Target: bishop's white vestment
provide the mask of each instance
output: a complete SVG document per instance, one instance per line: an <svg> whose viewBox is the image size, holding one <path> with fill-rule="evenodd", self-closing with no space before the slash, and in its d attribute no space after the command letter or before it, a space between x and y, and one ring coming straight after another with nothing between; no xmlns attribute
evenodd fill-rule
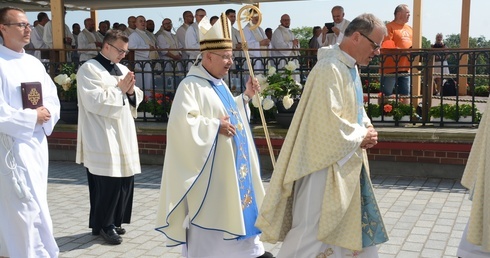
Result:
<svg viewBox="0 0 490 258"><path fill-rule="evenodd" d="M35 57L24 52L19 53L0 45L0 169L0 256L9 257L57 257L59 252L53 233L53 228L47 202L48 160L48 147L46 135L50 135L59 119L60 106L56 87L40 61ZM23 109L20 86L22 82L40 82L42 86L43 106L47 108L51 115L50 120L41 125L37 123L37 111L32 109Z"/></svg>
<svg viewBox="0 0 490 258"><path fill-rule="evenodd" d="M246 234L242 205L244 200L240 194L239 177L236 172L236 153L241 146L237 146L231 137L219 134L220 118L228 115L228 111L223 103L211 83L224 85L223 80L210 76L202 66L192 66L187 76L179 85L169 117L167 129L167 146L165 156L157 217L156 229L167 236L166 245L170 247L185 244L189 249L188 257L193 257L190 252L202 250L197 257L232 257L236 258L257 257L264 253L263 245L256 236L240 240L236 238ZM245 132L250 164L247 174L251 175L252 187L256 197L252 201L260 208L264 194L264 190L260 176L260 170L257 153L249 125L249 117L250 111L241 96L233 97L226 86L228 100L235 102L238 110L234 110L243 123L236 130Z"/></svg>

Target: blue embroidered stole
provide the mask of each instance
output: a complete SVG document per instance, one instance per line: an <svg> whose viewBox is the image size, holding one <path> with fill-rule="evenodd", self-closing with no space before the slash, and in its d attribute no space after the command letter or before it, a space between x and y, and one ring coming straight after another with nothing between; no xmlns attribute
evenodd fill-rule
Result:
<svg viewBox="0 0 490 258"><path fill-rule="evenodd" d="M243 239L255 236L262 232L254 226L258 215L258 208L256 203L251 171L248 141L243 122L239 114L237 105L233 97L222 82L216 85L211 81L209 81L211 85L221 100L230 118L230 122L236 127L236 133L233 137L236 152L235 153L235 171L232 171L237 174L239 190L240 190L241 204L243 213L244 223L246 231L246 235L238 236L237 239Z"/></svg>
<svg viewBox="0 0 490 258"><path fill-rule="evenodd" d="M363 123L363 110L364 106L363 99L363 91L362 86L359 75L358 76L357 66L352 67L354 68L350 68L350 70L354 84L356 96L357 104L357 112L358 110L357 116L357 120L358 124L362 125Z"/></svg>
<svg viewBox="0 0 490 258"><path fill-rule="evenodd" d="M371 183L368 179L368 176L365 168L363 164L361 171L360 183L361 191L361 212L362 238L363 248L383 243L388 241L388 236L375 197ZM357 121L361 126L363 123L363 110L364 106L362 85L357 70L357 66L349 69L350 71L354 82L357 104L358 113L357 117Z"/></svg>

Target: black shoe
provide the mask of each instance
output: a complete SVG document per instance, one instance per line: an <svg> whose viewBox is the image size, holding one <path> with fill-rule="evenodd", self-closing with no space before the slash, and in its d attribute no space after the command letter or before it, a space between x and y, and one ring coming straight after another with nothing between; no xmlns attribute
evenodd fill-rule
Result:
<svg viewBox="0 0 490 258"><path fill-rule="evenodd" d="M99 235L100 235L100 230L95 230L97 229L92 228L92 235L96 236Z"/></svg>
<svg viewBox="0 0 490 258"><path fill-rule="evenodd" d="M126 231L124 228L120 227L116 227L115 230L118 235L123 235L127 232Z"/></svg>
<svg viewBox="0 0 490 258"><path fill-rule="evenodd" d="M274 258L274 255L273 257L272 253L266 251L264 254L256 258Z"/></svg>
<svg viewBox="0 0 490 258"><path fill-rule="evenodd" d="M122 243L122 239L117 233L115 229L110 229L105 232L102 228L100 231L100 235L105 239L107 243L114 245L118 245Z"/></svg>

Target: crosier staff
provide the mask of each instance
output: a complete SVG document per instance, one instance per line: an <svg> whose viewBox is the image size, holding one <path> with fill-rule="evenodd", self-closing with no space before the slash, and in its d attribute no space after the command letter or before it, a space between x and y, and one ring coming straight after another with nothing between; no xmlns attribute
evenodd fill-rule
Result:
<svg viewBox="0 0 490 258"><path fill-rule="evenodd" d="M262 20L262 16L258 6L252 5L245 5L240 9L238 13L239 21L237 26L239 30L242 44L242 49L246 59L247 64L249 68L249 73L253 81L255 78L253 68L250 58L248 50L248 45L246 39L244 35L242 26L241 21L242 14L245 10L249 13L244 15L244 21L249 22L251 21L254 15L258 15L258 20L257 24L251 24L250 30L256 29L260 25ZM253 97L258 104L259 102L258 108L267 144L272 163L273 169L276 163L274 154L271 143L267 125L264 114L261 101L259 94L258 95L256 91Z"/></svg>

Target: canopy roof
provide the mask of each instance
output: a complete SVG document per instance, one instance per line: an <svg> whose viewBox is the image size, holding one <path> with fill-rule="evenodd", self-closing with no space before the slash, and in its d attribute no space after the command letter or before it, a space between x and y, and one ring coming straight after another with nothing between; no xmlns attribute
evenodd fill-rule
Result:
<svg viewBox="0 0 490 258"><path fill-rule="evenodd" d="M262 1L254 0L146 0L142 1L114 0L65 0L64 5L70 10L105 10L114 9L137 8L159 7L178 6L192 6L236 3L237 4L249 4L257 2L272 2L275 0L260 0ZM15 6L23 9L26 11L50 11L50 1L40 0L0 0L0 7L11 6ZM280 0L283 1L299 1L297 0Z"/></svg>

